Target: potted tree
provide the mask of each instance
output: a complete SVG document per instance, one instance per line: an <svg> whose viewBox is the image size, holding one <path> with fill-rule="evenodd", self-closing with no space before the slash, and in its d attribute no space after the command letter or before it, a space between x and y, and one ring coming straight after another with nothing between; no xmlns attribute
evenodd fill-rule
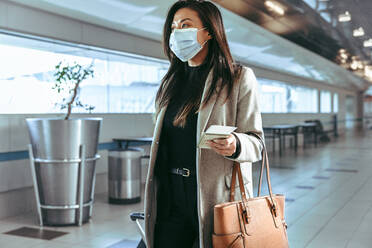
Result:
<svg viewBox="0 0 372 248"><path fill-rule="evenodd" d="M91 216L94 196L95 172L95 162L100 157L97 153L99 133L102 118L70 118L71 112L74 107L83 107L90 111L95 107L82 104L79 98L80 84L89 77L94 77L93 62L88 66L81 65L76 62L72 65L61 61L55 68L55 78L56 82L53 88L59 93L67 93L67 97L63 97L63 102L59 104L62 109L68 109L65 118L30 118L26 120L31 143L29 147L30 162L34 185L35 194L40 225L62 225L81 224L89 220Z"/></svg>

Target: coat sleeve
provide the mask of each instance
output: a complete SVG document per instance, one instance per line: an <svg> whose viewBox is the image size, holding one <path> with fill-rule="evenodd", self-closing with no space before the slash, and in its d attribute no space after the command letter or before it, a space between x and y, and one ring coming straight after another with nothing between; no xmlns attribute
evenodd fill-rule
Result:
<svg viewBox="0 0 372 248"><path fill-rule="evenodd" d="M246 132L253 132L259 135L264 141L264 136L262 126L262 120L259 106L258 85L257 81L252 69L243 66L239 89L237 107L236 123L237 129L233 132L240 142L240 152L238 156L234 158L223 156L227 159L241 163L244 162L255 162L261 160L261 152L263 147L258 139L251 135L246 134Z"/></svg>

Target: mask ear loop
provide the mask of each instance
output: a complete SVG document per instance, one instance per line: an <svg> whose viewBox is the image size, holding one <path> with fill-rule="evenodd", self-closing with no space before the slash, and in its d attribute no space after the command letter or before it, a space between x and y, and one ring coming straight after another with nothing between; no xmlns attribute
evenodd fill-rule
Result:
<svg viewBox="0 0 372 248"><path fill-rule="evenodd" d="M204 41L202 45L201 43L201 47L202 47L206 44L205 43L209 41L209 40L208 38L205 42ZM197 30L198 31L205 29L207 28L205 27L202 28Z"/></svg>
<svg viewBox="0 0 372 248"><path fill-rule="evenodd" d="M209 41L209 39L207 39L201 46L202 48L205 44L205 43Z"/></svg>

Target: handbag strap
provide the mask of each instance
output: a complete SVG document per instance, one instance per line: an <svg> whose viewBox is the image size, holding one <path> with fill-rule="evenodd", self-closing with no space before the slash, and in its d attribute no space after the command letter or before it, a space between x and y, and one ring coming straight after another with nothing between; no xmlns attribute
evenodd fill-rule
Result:
<svg viewBox="0 0 372 248"><path fill-rule="evenodd" d="M246 134L251 135L257 138L260 142L262 146L262 160L260 174L258 189L257 197L261 196L260 195L261 190L263 173L264 167L266 168L266 176L269 193L274 213L276 216L276 205L273 199L272 189L271 184L270 175L269 162L266 147L264 142L262 138L257 134L253 132L246 132ZM238 181L241 194L241 195L243 202L247 202L246 194L240 166L239 162L234 161L233 170L231 179L230 192L230 201L234 201L235 192L236 174L238 175Z"/></svg>
<svg viewBox="0 0 372 248"><path fill-rule="evenodd" d="M247 201L246 194L244 186L244 183L241 174L240 164L236 162L234 162L232 175L230 189L230 201L234 201L235 196L235 192L236 176L238 173L238 180L240 191L242 196L242 200Z"/></svg>
<svg viewBox="0 0 372 248"><path fill-rule="evenodd" d="M239 163L234 162L233 170L232 175L230 190L230 201L234 201L235 190L236 174L238 175L238 179L241 195L243 203L241 206L243 210L243 216L246 223L250 223L251 219L251 213L248 204L246 204L248 201L246 197L246 193L245 191L244 184Z"/></svg>

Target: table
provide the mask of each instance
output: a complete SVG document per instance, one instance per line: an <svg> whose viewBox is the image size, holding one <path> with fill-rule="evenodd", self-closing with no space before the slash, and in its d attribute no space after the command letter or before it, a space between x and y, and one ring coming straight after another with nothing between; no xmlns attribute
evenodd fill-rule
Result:
<svg viewBox="0 0 372 248"><path fill-rule="evenodd" d="M130 143L134 143L138 145L151 145L153 140L153 137L130 137L128 138L114 138L113 141L118 143L118 147L121 148L128 149ZM148 154L147 156L142 156L145 158L149 158ZM123 144L123 143L125 143L124 147Z"/></svg>
<svg viewBox="0 0 372 248"><path fill-rule="evenodd" d="M282 145L283 145L285 149L285 137L286 135L290 135L294 136L295 140L295 151L297 151L298 141L298 133L299 125L295 125L286 124L282 125L276 125L265 127L263 127L265 133L267 131L272 132L273 144L273 150L275 153L275 137L279 138L279 154L281 157L282 153Z"/></svg>

